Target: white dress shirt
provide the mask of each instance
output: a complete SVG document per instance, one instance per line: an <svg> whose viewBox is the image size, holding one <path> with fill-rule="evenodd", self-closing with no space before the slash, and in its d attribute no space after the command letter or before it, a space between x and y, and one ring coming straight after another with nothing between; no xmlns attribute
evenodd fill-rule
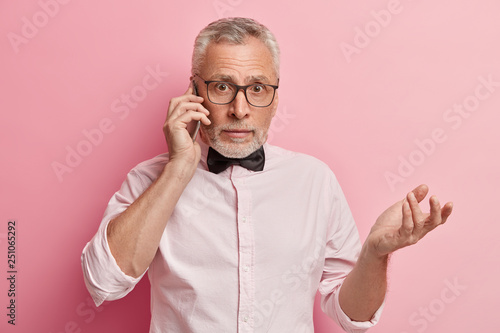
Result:
<svg viewBox="0 0 500 333"><path fill-rule="evenodd" d="M208 172L206 161L208 147L202 143L202 157L194 176L183 193L163 233L158 250L148 270L151 287L151 319L150 332L264 332L313 332L313 307L316 291L320 291L322 309L348 332L363 332L377 323L382 310L381 306L370 322L352 322L340 308L338 297L341 284L356 262L361 248L357 229L345 198L334 175L327 165L312 157L264 144L266 158L264 170L260 172L249 171L239 166L231 166L220 174ZM120 190L113 195L106 210L98 232L83 250L82 261L85 283L96 304L124 297L142 277L132 278L120 270L109 249L106 237L107 223L122 212L145 191L160 174L168 160L168 154L162 154L138 165L130 171Z"/></svg>

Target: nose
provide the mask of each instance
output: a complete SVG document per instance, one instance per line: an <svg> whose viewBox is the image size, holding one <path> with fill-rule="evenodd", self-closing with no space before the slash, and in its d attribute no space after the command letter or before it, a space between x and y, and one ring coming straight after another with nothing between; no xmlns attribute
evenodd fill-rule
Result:
<svg viewBox="0 0 500 333"><path fill-rule="evenodd" d="M243 119L249 114L250 110L249 104L247 102L244 91L241 88L237 93L235 99L231 102L229 110L230 114L230 116L234 116L238 119Z"/></svg>

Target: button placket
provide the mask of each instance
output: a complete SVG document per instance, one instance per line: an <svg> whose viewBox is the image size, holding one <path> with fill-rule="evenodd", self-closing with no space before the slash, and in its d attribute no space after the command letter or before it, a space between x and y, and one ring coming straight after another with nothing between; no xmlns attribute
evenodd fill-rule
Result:
<svg viewBox="0 0 500 333"><path fill-rule="evenodd" d="M255 287L252 267L254 263L254 234L253 225L251 217L251 194L247 187L245 178L231 178L237 194L237 205L238 209L237 214L238 241L239 261L238 265L239 277L239 295L238 318L238 332L253 332L254 321L255 293Z"/></svg>

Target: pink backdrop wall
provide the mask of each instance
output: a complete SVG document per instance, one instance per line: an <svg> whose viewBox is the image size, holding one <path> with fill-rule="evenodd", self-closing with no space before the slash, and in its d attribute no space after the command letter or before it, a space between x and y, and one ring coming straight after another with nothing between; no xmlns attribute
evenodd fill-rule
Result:
<svg viewBox="0 0 500 333"><path fill-rule="evenodd" d="M426 1L396 0L356 1L319 1L209 0L184 3L169 1L112 1L27 0L1 2L0 7L0 137L1 161L0 184L0 332L146 332L149 324L149 285L145 278L127 298L105 304L101 309L93 307L83 283L79 259L82 248L95 232L110 196L118 189L127 172L139 162L166 150L161 130L169 99L184 92L188 84L192 42L199 29L222 16L250 16L264 23L276 34L283 50L279 113L272 124L270 142L313 155L327 162L339 177L364 240L378 214L416 185L426 182L442 201L454 200L455 210L447 225L431 233L419 244L393 255L390 271L390 290L382 321L370 332L491 332L498 329L495 319L500 311L498 217L500 89L500 3L496 0L467 1L463 0ZM16 327L7 324L9 300L7 223L16 219ZM315 313L316 333L341 332L321 311L318 302ZM122 101L125 95L133 96L129 105Z"/></svg>

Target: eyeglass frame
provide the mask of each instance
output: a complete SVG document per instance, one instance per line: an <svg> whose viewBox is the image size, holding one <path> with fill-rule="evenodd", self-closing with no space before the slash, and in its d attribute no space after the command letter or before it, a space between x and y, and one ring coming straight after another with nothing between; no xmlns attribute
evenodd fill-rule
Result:
<svg viewBox="0 0 500 333"><path fill-rule="evenodd" d="M273 103L276 91L279 87L279 85L274 85L259 83L255 83L248 85L245 86L237 85L231 82L223 81L211 80L207 81L202 78L197 74L193 75L196 76L202 80L204 81L204 82L207 86L207 96L209 101L214 104L219 105L226 105L232 103L238 94L239 90L243 90L245 98L248 104L255 107L267 107L269 106ZM236 87L236 91L233 97L229 102L223 103L216 103L211 100L208 91L208 85L211 83L215 83L213 82L229 84L230 85ZM270 87L274 88L273 89L273 95L271 100L270 103L264 106L260 106L252 104L249 100L247 94L246 90L250 87L256 85L262 85ZM279 78L278 81L279 83Z"/></svg>

